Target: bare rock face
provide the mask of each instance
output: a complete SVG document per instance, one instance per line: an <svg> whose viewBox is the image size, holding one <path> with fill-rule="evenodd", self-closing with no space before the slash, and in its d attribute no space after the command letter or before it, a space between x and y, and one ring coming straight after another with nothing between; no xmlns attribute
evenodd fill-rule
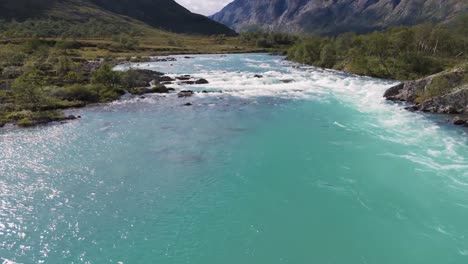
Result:
<svg viewBox="0 0 468 264"><path fill-rule="evenodd" d="M414 81L408 81L391 88L387 90L384 96L387 100L396 101L400 101L415 102L416 98L417 98L418 94L423 93L426 86L430 84L432 80L432 76Z"/></svg>
<svg viewBox="0 0 468 264"><path fill-rule="evenodd" d="M248 31L259 30L289 32L304 32L327 35L335 35L339 33L351 31L359 33L372 31L400 25L412 25L427 22L449 21L461 13L466 12L468 5L467 0L423 0L337 0L331 1L325 0L235 0L218 13L214 14L211 18L238 31Z"/></svg>
<svg viewBox="0 0 468 264"><path fill-rule="evenodd" d="M465 86L456 91L443 96L433 98L425 101L421 103L418 107L420 111L439 113L453 114L464 113L468 113L468 85Z"/></svg>

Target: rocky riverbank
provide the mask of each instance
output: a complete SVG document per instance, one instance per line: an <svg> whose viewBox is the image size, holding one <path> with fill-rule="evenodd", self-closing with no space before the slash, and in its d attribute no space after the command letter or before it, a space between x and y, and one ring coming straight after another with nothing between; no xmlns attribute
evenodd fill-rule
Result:
<svg viewBox="0 0 468 264"><path fill-rule="evenodd" d="M447 114L453 115L453 124L468 127L468 71L464 68L457 68L432 75L418 80L404 82L387 90L384 95L387 100L405 102L412 104L405 109L412 111L419 111L432 113Z"/></svg>
<svg viewBox="0 0 468 264"><path fill-rule="evenodd" d="M131 69L123 73L117 72L114 78L118 78L118 88L115 89L116 93L104 100L98 98L94 98L94 91L87 88L87 83L77 84L76 88L65 90L58 88L52 95L61 100L59 104L42 105L36 109L25 109L18 111L11 111L6 113L1 110L9 105L14 105L14 101L0 100L0 128L9 123L22 127L28 127L55 122L64 122L81 118L70 115L65 115L57 111L70 108L83 107L90 104L109 102L120 99L122 95L129 94L142 97L146 94L162 94L175 93L176 89L167 87L166 85L175 84L182 86L186 86L198 84L205 84L210 83L205 79L199 79L189 75L185 75L170 77L160 72L142 69ZM177 93L178 97L189 97L195 94L192 90L185 89ZM99 63L96 66L82 71L87 72L96 71L99 67Z"/></svg>

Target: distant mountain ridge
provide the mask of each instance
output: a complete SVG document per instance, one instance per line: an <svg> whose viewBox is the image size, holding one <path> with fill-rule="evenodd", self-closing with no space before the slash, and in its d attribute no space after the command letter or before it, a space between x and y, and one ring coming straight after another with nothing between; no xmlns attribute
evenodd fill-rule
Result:
<svg viewBox="0 0 468 264"><path fill-rule="evenodd" d="M210 18L239 31L258 29L270 31L295 32L304 32L331 35L349 31L360 33L402 25L412 25L425 22L436 22L449 21L461 13L468 12L468 0L463 0L235 0Z"/></svg>
<svg viewBox="0 0 468 264"><path fill-rule="evenodd" d="M199 14L195 14L178 4L173 0L0 0L0 20L16 20L20 21L32 18L49 18L65 20L83 20L93 18L102 19L102 16L107 16L120 17L121 21L131 19L140 21L150 26L161 29L177 33L199 34L206 35L216 35L220 34L231 35L235 35L235 32L225 26Z"/></svg>

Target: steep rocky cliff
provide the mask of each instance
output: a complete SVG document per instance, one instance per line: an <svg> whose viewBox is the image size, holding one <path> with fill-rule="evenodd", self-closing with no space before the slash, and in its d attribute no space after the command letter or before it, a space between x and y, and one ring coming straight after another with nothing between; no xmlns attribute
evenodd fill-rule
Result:
<svg viewBox="0 0 468 264"><path fill-rule="evenodd" d="M332 35L347 31L364 32L400 25L411 25L431 21L437 22L444 21L449 21L459 14L468 10L468 1L464 0L343 0L236 0L214 15L211 18L228 26L238 31L257 29L288 32L307 32Z"/></svg>

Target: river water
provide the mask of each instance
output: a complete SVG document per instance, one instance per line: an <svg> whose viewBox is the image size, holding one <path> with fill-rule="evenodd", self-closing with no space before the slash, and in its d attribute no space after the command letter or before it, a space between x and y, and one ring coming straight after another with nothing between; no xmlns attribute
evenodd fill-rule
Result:
<svg viewBox="0 0 468 264"><path fill-rule="evenodd" d="M430 264L468 263L468 143L466 131L447 125L438 118L402 110L402 105L385 102L381 94L395 82L354 76L288 63L281 57L262 54L202 55L189 59L179 55L176 62L142 63L131 66L162 71L172 75L187 74L206 79L211 83L189 87L197 91L208 90L189 98L179 98L175 95L148 95L145 99L127 98L111 104L90 107L73 111L82 120L27 129L0 129L0 259L7 263L191 263L199 264L238 263L272 264L279 263L393 264L397 263Z"/></svg>

